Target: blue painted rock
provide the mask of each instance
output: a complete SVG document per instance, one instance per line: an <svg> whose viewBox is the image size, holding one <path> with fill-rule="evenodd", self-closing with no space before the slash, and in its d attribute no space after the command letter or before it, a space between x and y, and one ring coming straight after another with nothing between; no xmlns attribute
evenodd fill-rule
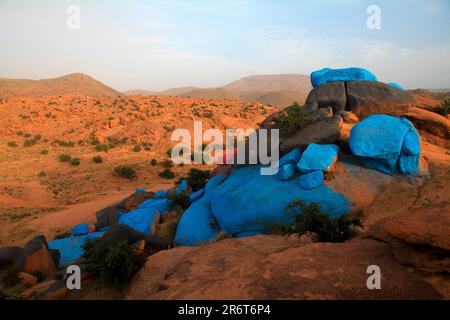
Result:
<svg viewBox="0 0 450 320"><path fill-rule="evenodd" d="M396 83L394 83L390 82L392 83L387 83L389 86L394 87L400 90L404 90L404 88L400 85Z"/></svg>
<svg viewBox="0 0 450 320"><path fill-rule="evenodd" d="M73 227L71 231L72 236L77 236L84 235L88 233L89 233L89 225L85 223L81 223L83 224L79 224Z"/></svg>
<svg viewBox="0 0 450 320"><path fill-rule="evenodd" d="M203 189L199 189L201 190L198 190L190 195L189 198L190 202L194 202L199 199L203 196L205 190Z"/></svg>
<svg viewBox="0 0 450 320"><path fill-rule="evenodd" d="M282 157L279 161L279 165L280 167L286 164L297 164L300 159L302 152L299 150L301 149L294 149Z"/></svg>
<svg viewBox="0 0 450 320"><path fill-rule="evenodd" d="M375 75L366 69L351 67L352 68L339 69L335 69L325 68L311 73L311 82L314 88L327 83L336 82L359 81L378 81Z"/></svg>
<svg viewBox="0 0 450 320"><path fill-rule="evenodd" d="M183 180L177 188L176 190L176 194L180 194L184 192L186 189L188 185L188 181L187 180Z"/></svg>
<svg viewBox="0 0 450 320"><path fill-rule="evenodd" d="M158 190L155 194L153 198L156 199L162 199L166 198L166 192L163 190Z"/></svg>
<svg viewBox="0 0 450 320"><path fill-rule="evenodd" d="M276 178L283 181L288 180L293 177L293 176L295 172L295 166L292 164L287 164L280 167L278 173L276 174Z"/></svg>
<svg viewBox="0 0 450 320"><path fill-rule="evenodd" d="M324 145L314 144L310 144L303 153L301 158L297 165L297 169L302 172L310 172L318 170L329 171L337 159L339 151L339 147L335 145L330 144Z"/></svg>
<svg viewBox="0 0 450 320"><path fill-rule="evenodd" d="M151 208L156 210L162 215L163 215L170 210L170 201L167 199L149 199L144 202L138 206L138 209L149 209Z"/></svg>
<svg viewBox="0 0 450 320"><path fill-rule="evenodd" d="M218 175L211 178L208 182L205 188L204 194L201 198L194 202L192 204L183 214L178 224L175 236L174 243L177 246L192 246L208 242L214 239L218 236L220 230L215 220L211 210L211 197L214 191L227 177Z"/></svg>
<svg viewBox="0 0 450 320"><path fill-rule="evenodd" d="M323 171L314 171L309 173L308 173L301 176L297 179L299 185L302 189L309 190L316 188L323 184L324 178Z"/></svg>
<svg viewBox="0 0 450 320"><path fill-rule="evenodd" d="M275 223L290 222L290 218L285 213L286 206L295 199L301 199L308 203L317 202L333 217L337 217L348 212L349 202L347 198L335 192L324 184L313 190L304 190L298 187L297 180L281 181L270 175L260 175L260 166L251 166L233 170L228 179L215 189L211 199L211 209L222 230L235 236L255 232L264 232L271 225Z"/></svg>
<svg viewBox="0 0 450 320"><path fill-rule="evenodd" d="M54 240L48 243L49 248L59 250L60 254L60 266L66 266L73 262L77 260L82 256L84 252L82 247L87 240L97 238L104 234L101 232L97 232L80 236Z"/></svg>
<svg viewBox="0 0 450 320"><path fill-rule="evenodd" d="M399 169L402 173L410 174L418 172L418 166L420 155L420 138L417 131L409 120L385 115L373 115L356 124L351 131L349 144L353 155L358 156L365 166L390 174L394 174Z"/></svg>
<svg viewBox="0 0 450 320"><path fill-rule="evenodd" d="M137 209L128 213L123 215L119 220L119 224L123 224L127 225L133 229L145 235L154 234L156 226L159 223L160 215L159 211L154 208L149 207L141 209Z"/></svg>

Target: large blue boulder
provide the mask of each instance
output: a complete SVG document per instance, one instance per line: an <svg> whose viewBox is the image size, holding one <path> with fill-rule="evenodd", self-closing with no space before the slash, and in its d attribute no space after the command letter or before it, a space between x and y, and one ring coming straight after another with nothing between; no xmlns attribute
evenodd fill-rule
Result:
<svg viewBox="0 0 450 320"><path fill-rule="evenodd" d="M323 184L324 178L324 176L323 171L319 170L320 171L314 171L301 176L297 179L299 185L302 189L309 190L316 188Z"/></svg>
<svg viewBox="0 0 450 320"><path fill-rule="evenodd" d="M339 147L335 145L329 144L323 145L311 143L306 149L297 165L297 169L302 172L311 172L319 170L328 171L333 164L337 159L339 151Z"/></svg>
<svg viewBox="0 0 450 320"><path fill-rule="evenodd" d="M50 249L56 249L60 251L60 266L66 266L80 258L84 252L82 247L85 242L90 239L94 239L102 235L105 232L95 232L97 233L92 233L75 237L54 240L47 243Z"/></svg>
<svg viewBox="0 0 450 320"><path fill-rule="evenodd" d="M311 82L313 87L315 88L321 85L332 82L360 81L378 81L375 75L366 69L351 67L352 68L338 69L325 68L311 73Z"/></svg>
<svg viewBox="0 0 450 320"><path fill-rule="evenodd" d="M89 233L89 225L85 223L81 223L83 224L79 224L73 227L71 231L72 236L77 236L84 235L88 233Z"/></svg>
<svg viewBox="0 0 450 320"><path fill-rule="evenodd" d="M178 224L175 236L174 243L177 246L192 246L208 242L216 238L220 230L213 216L211 208L211 197L214 191L226 178L226 176L218 175L211 178L205 187L204 195L196 201L192 203L190 207L184 212Z"/></svg>
<svg viewBox="0 0 450 320"><path fill-rule="evenodd" d="M335 192L326 185L322 185L312 190L304 190L300 188L296 180L281 181L270 175L260 175L260 166L250 166L233 170L228 178L214 190L211 200L211 206L213 214L224 232L237 236L262 232L275 223L291 222L292 217L285 215L285 209L288 204L295 199L301 199L308 203L317 202L333 217L337 217L348 212L350 203L346 197Z"/></svg>
<svg viewBox="0 0 450 320"><path fill-rule="evenodd" d="M119 220L119 224L123 224L127 225L133 229L145 235L149 235L156 225L158 216L159 216L159 211L151 207L146 208L133 210L122 216Z"/></svg>
<svg viewBox="0 0 450 320"><path fill-rule="evenodd" d="M413 125L409 120L402 118L398 118L386 115L372 115L355 125L351 131L349 143L353 155L358 156L365 166L390 174L394 174L398 170L403 173L408 174L417 173L420 154L420 137Z"/></svg>

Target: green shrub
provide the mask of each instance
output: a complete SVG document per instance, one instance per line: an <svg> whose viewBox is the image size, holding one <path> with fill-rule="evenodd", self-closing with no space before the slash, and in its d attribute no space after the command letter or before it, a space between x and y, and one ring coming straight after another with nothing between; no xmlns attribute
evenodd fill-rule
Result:
<svg viewBox="0 0 450 320"><path fill-rule="evenodd" d="M80 165L80 159L78 158L73 158L70 160L70 164L73 166L77 166Z"/></svg>
<svg viewBox="0 0 450 320"><path fill-rule="evenodd" d="M129 179L133 179L137 178L137 174L134 168L130 166L122 165L115 168L114 167L114 171L113 175L116 176Z"/></svg>
<svg viewBox="0 0 450 320"><path fill-rule="evenodd" d="M434 112L439 114L443 116L450 114L450 99L447 99L446 101L442 103L442 105L437 107L433 109Z"/></svg>
<svg viewBox="0 0 450 320"><path fill-rule="evenodd" d="M286 137L288 136L298 129L305 127L311 123L311 119L308 119L307 115L303 108L298 105L298 103L294 103L294 104L284 109L282 113L278 117L276 121L282 137Z"/></svg>
<svg viewBox="0 0 450 320"><path fill-rule="evenodd" d="M36 140L32 139L26 139L23 144L24 147L30 147L36 144Z"/></svg>
<svg viewBox="0 0 450 320"><path fill-rule="evenodd" d="M209 170L200 170L195 168L191 168L185 177L181 177L177 182L177 184L180 184L182 180L187 180L188 184L191 188L193 192L195 192L199 190L204 188L206 184L209 179L211 174Z"/></svg>
<svg viewBox="0 0 450 320"><path fill-rule="evenodd" d="M36 134L33 139L36 141L42 140L40 139L42 138L41 134Z"/></svg>
<svg viewBox="0 0 450 320"><path fill-rule="evenodd" d="M164 168L168 168L166 169L173 167L173 162L171 160L167 160L167 159L165 160L161 163L163 167Z"/></svg>
<svg viewBox="0 0 450 320"><path fill-rule="evenodd" d="M106 152L110 149L110 146L105 144L98 144L96 145L95 146L95 150L99 152L103 151Z"/></svg>
<svg viewBox="0 0 450 320"><path fill-rule="evenodd" d="M26 138L30 138L31 136L31 134L29 133L25 133L24 136Z"/></svg>
<svg viewBox="0 0 450 320"><path fill-rule="evenodd" d="M103 161L102 157L100 156L94 156L92 159L94 163L102 163Z"/></svg>
<svg viewBox="0 0 450 320"><path fill-rule="evenodd" d="M40 154L43 155L47 155L48 154L48 150L44 149L40 151Z"/></svg>
<svg viewBox="0 0 450 320"><path fill-rule="evenodd" d="M161 172L159 174L160 177L168 179L172 179L176 176L175 175L170 169L167 168L165 169Z"/></svg>
<svg viewBox="0 0 450 320"><path fill-rule="evenodd" d="M345 215L333 220L327 213L323 211L319 204L315 203L307 204L303 201L298 199L289 203L286 209L286 214L295 221L291 224L280 224L272 226L269 228L273 233L288 234L292 234L296 233L300 236L308 232L312 233L316 236L315 240L318 242L345 242L358 234L355 227L361 227L363 223L358 219L350 219Z"/></svg>
<svg viewBox="0 0 450 320"><path fill-rule="evenodd" d="M59 157L59 161L62 162L69 162L71 160L71 156L67 154L60 154Z"/></svg>
<svg viewBox="0 0 450 320"><path fill-rule="evenodd" d="M176 193L169 194L167 197L167 199L171 201L171 207L179 206L183 208L185 211L190 205L190 199L188 195L183 192L183 193L178 194Z"/></svg>
<svg viewBox="0 0 450 320"><path fill-rule="evenodd" d="M19 274L18 270L14 267L10 267L7 271L5 275L3 276L2 281L3 285L7 287L12 287L16 285L20 282L20 278L18 274Z"/></svg>
<svg viewBox="0 0 450 320"><path fill-rule="evenodd" d="M133 274L140 269L144 261L144 259L137 254L134 246L129 244L126 240L119 242L109 240L95 239L89 239L83 246L84 251L83 258L86 270L99 278L104 283L111 286L122 286L128 283Z"/></svg>
<svg viewBox="0 0 450 320"><path fill-rule="evenodd" d="M11 141L6 144L10 147L17 147L17 143L15 141Z"/></svg>
<svg viewBox="0 0 450 320"><path fill-rule="evenodd" d="M42 171L38 173L38 176L41 177L45 177L46 175L47 174L43 171Z"/></svg>
<svg viewBox="0 0 450 320"><path fill-rule="evenodd" d="M142 150L141 146L137 145L136 144L133 148L133 151L136 152L140 152Z"/></svg>
<svg viewBox="0 0 450 320"><path fill-rule="evenodd" d="M152 159L150 163L151 163L152 166L156 166L157 164L157 160L156 159Z"/></svg>
<svg viewBox="0 0 450 320"><path fill-rule="evenodd" d="M24 135L23 131L19 131L15 133L19 136L23 136Z"/></svg>

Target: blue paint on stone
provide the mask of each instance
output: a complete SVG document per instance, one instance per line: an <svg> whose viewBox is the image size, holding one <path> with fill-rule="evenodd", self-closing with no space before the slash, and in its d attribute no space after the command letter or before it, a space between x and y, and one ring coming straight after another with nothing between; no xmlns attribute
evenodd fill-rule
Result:
<svg viewBox="0 0 450 320"><path fill-rule="evenodd" d="M314 88L327 83L336 82L359 81L378 81L375 75L369 71L361 68L351 67L352 68L338 69L325 68L311 73L311 83Z"/></svg>

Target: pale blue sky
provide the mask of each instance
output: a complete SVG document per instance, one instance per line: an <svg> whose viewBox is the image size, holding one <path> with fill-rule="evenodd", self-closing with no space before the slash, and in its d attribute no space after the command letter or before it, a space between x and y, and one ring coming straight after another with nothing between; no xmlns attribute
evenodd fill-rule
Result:
<svg viewBox="0 0 450 320"><path fill-rule="evenodd" d="M23 78L48 78L74 72L84 72L119 90L138 88L159 90L179 86L217 86L247 75L282 73L309 73L317 68L356 66L368 68L376 74L381 81L399 83L409 88L450 88L450 0L397 0L393 1L363 0L268 1L264 0L156 0L152 1L124 0L107 1L93 0L0 0L0 77ZM367 7L373 4L381 8L381 30L370 30L366 27ZM66 27L68 5L78 5L81 9L81 29L74 31Z"/></svg>

